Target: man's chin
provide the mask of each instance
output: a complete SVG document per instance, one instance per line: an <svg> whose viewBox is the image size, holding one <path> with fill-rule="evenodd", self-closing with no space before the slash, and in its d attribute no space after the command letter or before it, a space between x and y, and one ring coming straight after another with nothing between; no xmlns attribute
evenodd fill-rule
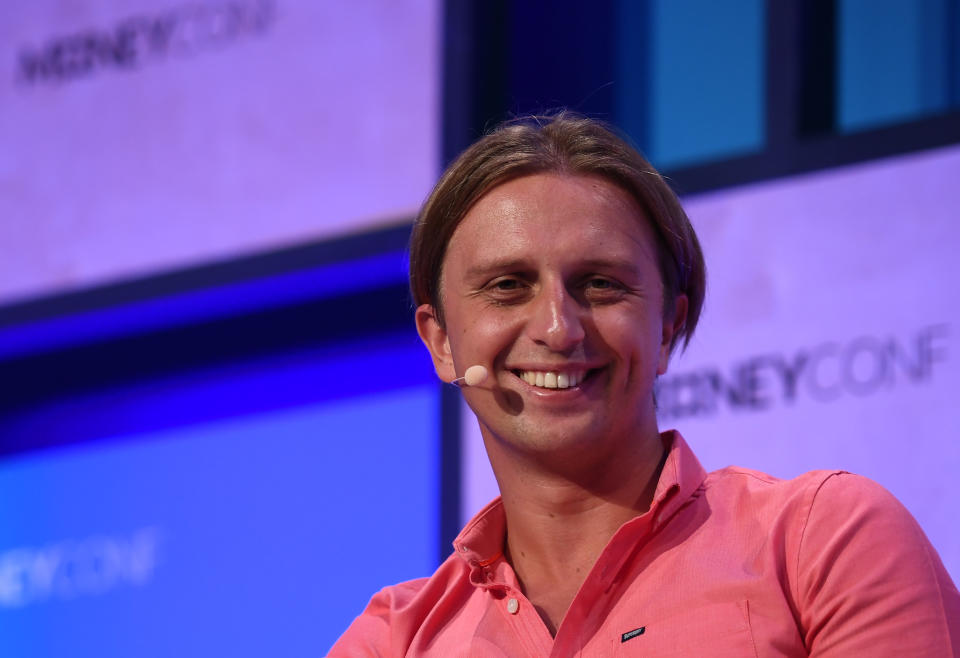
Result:
<svg viewBox="0 0 960 658"><path fill-rule="evenodd" d="M568 455L574 458L581 458L584 453L596 452L609 434L592 419L562 418L539 419L527 417L515 418L516 422L496 433L498 441L513 451L526 453L534 457L541 456L549 461Z"/></svg>

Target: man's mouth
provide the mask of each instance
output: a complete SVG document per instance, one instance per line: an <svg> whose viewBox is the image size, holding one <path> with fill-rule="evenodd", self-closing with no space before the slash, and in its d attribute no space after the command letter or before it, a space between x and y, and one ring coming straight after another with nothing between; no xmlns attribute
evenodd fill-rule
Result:
<svg viewBox="0 0 960 658"><path fill-rule="evenodd" d="M595 371L582 369L571 371L551 371L529 370L513 370L512 372L526 383L532 386L548 389L565 389L575 387Z"/></svg>

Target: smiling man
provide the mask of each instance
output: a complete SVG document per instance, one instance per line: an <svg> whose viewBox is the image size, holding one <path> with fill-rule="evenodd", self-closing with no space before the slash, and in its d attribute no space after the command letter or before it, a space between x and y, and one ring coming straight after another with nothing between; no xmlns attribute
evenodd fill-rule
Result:
<svg viewBox="0 0 960 658"><path fill-rule="evenodd" d="M675 347L691 338L703 302L706 272L696 236L674 193L644 158L600 122L563 114L507 123L471 146L444 174L419 215L411 240L411 285L417 305L416 324L442 381L460 380L469 366L483 365L489 376L463 393L476 415L501 495L470 521L455 541L453 553L432 577L389 587L378 593L334 648L331 655L422 656L754 656L954 655L960 651L960 596L919 526L895 499L871 481L839 471L811 472L788 482L734 466L708 475L679 434L658 429L653 386Z"/></svg>

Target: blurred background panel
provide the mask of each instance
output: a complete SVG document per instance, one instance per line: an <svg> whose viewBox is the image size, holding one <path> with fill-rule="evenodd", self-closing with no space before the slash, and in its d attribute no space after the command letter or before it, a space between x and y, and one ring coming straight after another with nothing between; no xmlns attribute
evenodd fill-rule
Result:
<svg viewBox="0 0 960 658"><path fill-rule="evenodd" d="M4 656L84 656L257 655L283 650L293 655L323 654L374 592L387 582L417 577L435 567L438 434L433 421L438 414L436 389L418 346L402 338L350 341L337 350L300 352L203 369L42 406L22 415L9 431L64 436L73 446L22 455L0 462L0 624ZM402 383L371 376L387 363L405 372ZM101 438L108 426L110 441L75 442Z"/></svg>
<svg viewBox="0 0 960 658"><path fill-rule="evenodd" d="M916 2L843 0L837 4L835 24L835 42L837 66L837 118L840 129L849 132L946 112L960 104L960 82L957 78L958 58L957 36L960 31L960 19L956 3L942 0L920 0Z"/></svg>
<svg viewBox="0 0 960 658"><path fill-rule="evenodd" d="M614 122L670 177L701 236L709 268L708 299L698 336L659 383L660 425L680 428L709 469L737 463L789 478L809 468L843 468L869 475L894 492L920 521L956 579L960 574L960 535L951 524L951 474L960 468L957 347L957 181L960 175L960 0L807 0L524 2L501 0L312 3L287 0L143 0L133 3L37 3L9 8L0 29L0 623L0 654L13 656L238 655L322 655L377 588L428 573L447 555L457 530L497 492L472 417L455 390L438 384L415 334L405 277L408 224L443 166L486 129L509 116L566 107Z"/></svg>
<svg viewBox="0 0 960 658"><path fill-rule="evenodd" d="M5 656L254 655L322 655L378 587L432 571L439 546L441 394L408 320L405 268L406 225L439 172L441 7L436 1L327 3L244 0L31 4L7 8L0 31L0 388L0 654Z"/></svg>
<svg viewBox="0 0 960 658"><path fill-rule="evenodd" d="M48 0L7 9L0 37L3 86L0 90L3 194L0 213L11 220L0 226L0 240L10 251L0 263L0 302L88 286L294 245L402 220L415 211L436 175L439 146L439 0L393 3L366 1L349 4L243 0L195 3L157 0L118 3L102 0L77 7Z"/></svg>
<svg viewBox="0 0 960 658"><path fill-rule="evenodd" d="M618 4L620 44L617 55L618 92L614 112L619 124L644 145L646 156L660 168L672 168L686 164L761 151L764 147L765 127L766 12L764 0L739 0L723 3L660 0L639 3L624 0Z"/></svg>

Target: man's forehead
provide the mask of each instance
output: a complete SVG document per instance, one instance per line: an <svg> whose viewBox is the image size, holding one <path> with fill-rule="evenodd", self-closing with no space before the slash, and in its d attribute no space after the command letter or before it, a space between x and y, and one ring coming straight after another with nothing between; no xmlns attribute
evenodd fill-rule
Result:
<svg viewBox="0 0 960 658"><path fill-rule="evenodd" d="M576 188L561 190L548 187L540 189L531 184L519 191L505 187L491 191L473 206L452 234L445 253L445 261L468 261L470 269L507 265L510 260L519 261L545 254L567 251L570 256L581 254L587 261L612 260L627 261L640 255L647 256L656 251L653 229L636 202L625 192L601 180L588 178ZM598 183L603 188L592 194ZM584 190L584 182L589 183L590 189Z"/></svg>

